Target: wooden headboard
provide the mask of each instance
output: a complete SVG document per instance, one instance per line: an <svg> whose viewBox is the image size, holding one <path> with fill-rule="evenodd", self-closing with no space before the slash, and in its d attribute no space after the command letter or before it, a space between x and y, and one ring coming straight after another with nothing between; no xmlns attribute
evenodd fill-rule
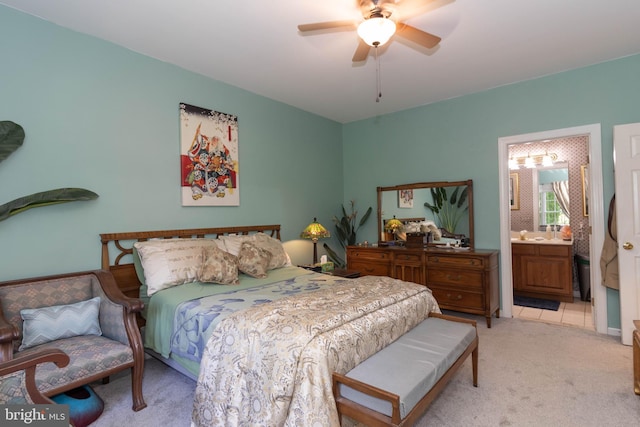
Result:
<svg viewBox="0 0 640 427"><path fill-rule="evenodd" d="M261 232L280 240L280 225L258 225L254 226L245 226L172 230L109 233L100 234L102 246L102 269L110 271L114 276L118 286L124 294L131 297L138 298L141 284L137 277L132 258L127 258L128 263L124 263L126 255L132 255L134 243L151 239L192 238L217 238L218 236L235 234L240 235L246 235ZM112 265L111 261L110 247L115 257Z"/></svg>

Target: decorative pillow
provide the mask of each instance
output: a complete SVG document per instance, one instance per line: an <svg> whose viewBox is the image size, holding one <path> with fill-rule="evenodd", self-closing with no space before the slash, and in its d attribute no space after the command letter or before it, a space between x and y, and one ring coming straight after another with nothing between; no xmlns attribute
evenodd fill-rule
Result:
<svg viewBox="0 0 640 427"><path fill-rule="evenodd" d="M42 344L60 339L86 335L102 335L99 320L100 297L95 297L91 299L72 304L20 310L23 321L23 338L19 351Z"/></svg>
<svg viewBox="0 0 640 427"><path fill-rule="evenodd" d="M271 258L268 268L269 270L284 267L290 262L290 260L280 241L262 233L255 234L253 243L257 246L270 252Z"/></svg>
<svg viewBox="0 0 640 427"><path fill-rule="evenodd" d="M237 257L216 247L203 248L203 253L204 259L201 270L199 274L199 281L207 283L215 283L229 285L236 285L239 283L238 276L238 261Z"/></svg>
<svg viewBox="0 0 640 427"><path fill-rule="evenodd" d="M218 247L218 243L213 239L164 239L133 243L137 251L144 271L144 276L147 287L147 295L150 296L163 289L182 284L196 281L202 267L203 257L203 249L209 247Z"/></svg>
<svg viewBox="0 0 640 427"><path fill-rule="evenodd" d="M252 242L254 239L253 235L221 235L218 239L222 241L225 247L221 249L223 249L234 256L238 256L242 243L247 242Z"/></svg>
<svg viewBox="0 0 640 427"><path fill-rule="evenodd" d="M244 242L241 246L238 256L239 270L248 275L257 278L263 278L267 277L268 266L272 255L267 251L250 242Z"/></svg>

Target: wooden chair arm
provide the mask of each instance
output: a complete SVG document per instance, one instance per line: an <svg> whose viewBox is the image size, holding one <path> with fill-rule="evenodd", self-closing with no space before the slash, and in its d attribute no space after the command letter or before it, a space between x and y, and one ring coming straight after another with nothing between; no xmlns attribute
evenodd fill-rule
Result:
<svg viewBox="0 0 640 427"><path fill-rule="evenodd" d="M104 270L97 270L93 272L98 279L104 293L113 302L123 306L128 313L135 313L142 312L144 305L143 301L137 298L132 298L125 295L122 292L119 288L111 272Z"/></svg>
<svg viewBox="0 0 640 427"><path fill-rule="evenodd" d="M59 349L47 349L24 355L18 354L16 357L9 361L0 363L0 377L21 370L25 370L33 368L35 371L35 366L41 363L50 362L54 363L60 368L67 366L70 360L68 355Z"/></svg>
<svg viewBox="0 0 640 427"><path fill-rule="evenodd" d="M0 377L24 370L25 374L25 380L26 390L35 404L44 404L53 403L49 398L45 396L38 390L35 380L35 373L37 365L42 363L51 362L56 364L60 368L67 366L70 360L67 354L58 349L48 349L25 355L20 355L9 361L0 363Z"/></svg>
<svg viewBox="0 0 640 427"><path fill-rule="evenodd" d="M2 307L0 305L0 362L11 360L13 356L14 348L14 340L18 340L20 338L20 334L17 328L6 320L2 311Z"/></svg>

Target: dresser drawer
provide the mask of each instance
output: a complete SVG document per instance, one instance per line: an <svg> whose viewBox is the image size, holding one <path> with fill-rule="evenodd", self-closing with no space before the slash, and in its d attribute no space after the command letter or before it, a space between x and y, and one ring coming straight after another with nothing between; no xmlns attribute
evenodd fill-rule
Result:
<svg viewBox="0 0 640 427"><path fill-rule="evenodd" d="M482 279L483 279L483 275L481 271L466 270L456 270L450 269L444 270L433 268L427 268L427 284L433 284L456 285L463 289L466 288L474 288L481 289L483 284Z"/></svg>
<svg viewBox="0 0 640 427"><path fill-rule="evenodd" d="M348 269L351 270L356 270L360 272L362 276L368 275L385 276L391 276L391 264L387 262L378 263L369 261L355 259L349 258Z"/></svg>
<svg viewBox="0 0 640 427"><path fill-rule="evenodd" d="M476 257L470 256L466 257L458 256L436 255L429 255L427 259L427 264L430 266L445 266L457 268L484 268L484 259L480 257Z"/></svg>
<svg viewBox="0 0 640 427"><path fill-rule="evenodd" d="M396 253L394 258L396 262L401 263L420 263L422 262L422 258L421 254L409 253Z"/></svg>
<svg viewBox="0 0 640 427"><path fill-rule="evenodd" d="M483 310L484 308L483 293L468 292L447 288L431 287L433 295L441 308L465 308Z"/></svg>
<svg viewBox="0 0 640 427"><path fill-rule="evenodd" d="M561 256L565 257L570 256L571 252L571 247L562 245L540 245L539 250L539 256Z"/></svg>
<svg viewBox="0 0 640 427"><path fill-rule="evenodd" d="M381 251L369 249L349 249L347 254L349 261L358 259L377 260L390 260L392 255L387 251Z"/></svg>

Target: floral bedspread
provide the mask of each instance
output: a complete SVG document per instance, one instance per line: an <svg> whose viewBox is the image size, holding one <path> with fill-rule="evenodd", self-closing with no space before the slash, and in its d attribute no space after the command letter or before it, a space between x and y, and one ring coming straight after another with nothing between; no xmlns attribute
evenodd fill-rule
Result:
<svg viewBox="0 0 640 427"><path fill-rule="evenodd" d="M195 394L192 421L193 426L338 426L339 422L332 392L331 375L333 371L344 373L389 344L426 318L430 312L441 312L428 287L385 277L366 276L306 294L297 295L259 305L232 314L220 322L213 332L205 348Z"/></svg>
<svg viewBox="0 0 640 427"><path fill-rule="evenodd" d="M176 309L171 340L171 352L186 359L200 362L206 343L212 332L220 321L234 312L300 293L314 292L327 284L326 279L316 280L320 277L331 277L320 274L309 274L246 289L233 289L227 292L184 302ZM332 282L343 282L349 279L332 278Z"/></svg>

